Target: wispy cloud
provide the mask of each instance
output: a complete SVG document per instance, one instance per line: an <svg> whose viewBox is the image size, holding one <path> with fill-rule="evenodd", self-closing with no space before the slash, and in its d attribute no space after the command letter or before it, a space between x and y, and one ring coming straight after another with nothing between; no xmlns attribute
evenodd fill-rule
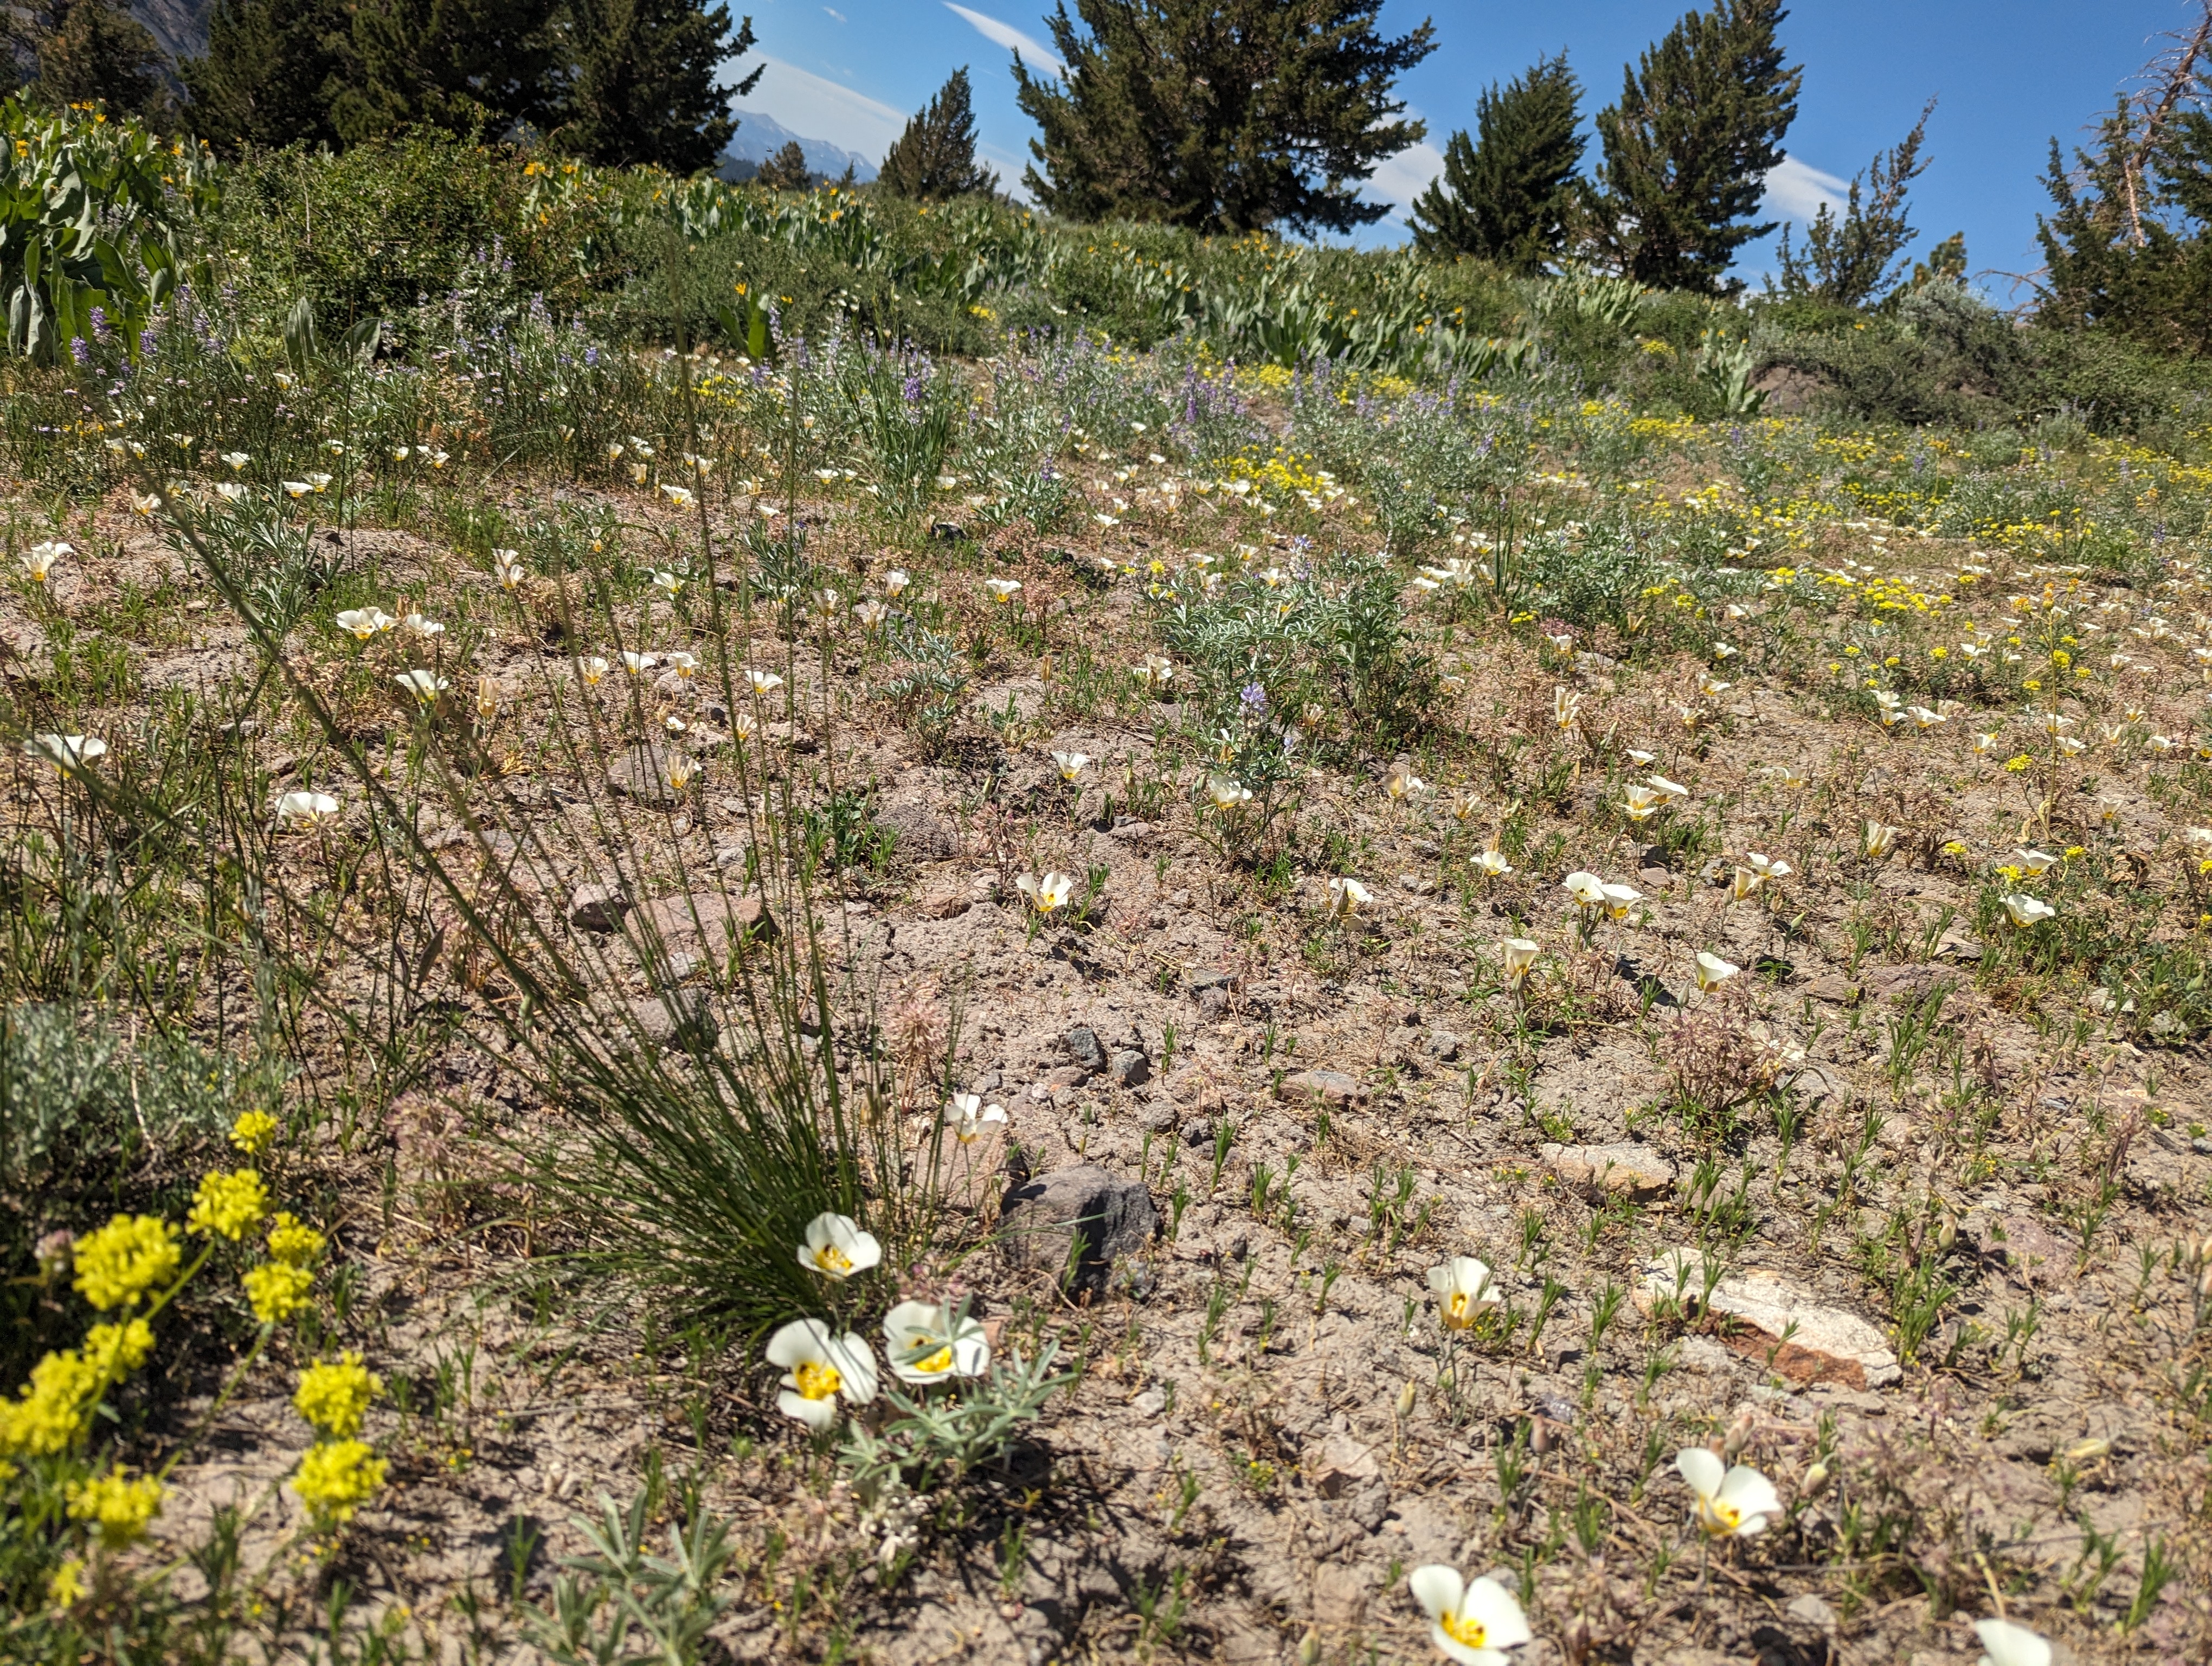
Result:
<svg viewBox="0 0 2212 1666"><path fill-rule="evenodd" d="M824 14L842 26L848 21L844 14L830 6L824 5L821 8Z"/></svg>
<svg viewBox="0 0 2212 1666"><path fill-rule="evenodd" d="M1782 162L1765 174L1762 211L1791 221L1810 222L1822 205L1840 208L1849 188L1848 181L1813 167L1796 157L1786 154Z"/></svg>
<svg viewBox="0 0 2212 1666"><path fill-rule="evenodd" d="M948 9L963 20L988 40L999 46L1020 52L1027 62L1048 68L1057 76L1066 77L1066 65L1043 43L1013 26L969 8L945 0Z"/></svg>
<svg viewBox="0 0 2212 1666"><path fill-rule="evenodd" d="M780 59L767 56L763 61L767 70L752 95L732 106L740 120L748 107L764 112L799 135L823 140L878 161L905 129L907 114L859 92Z"/></svg>

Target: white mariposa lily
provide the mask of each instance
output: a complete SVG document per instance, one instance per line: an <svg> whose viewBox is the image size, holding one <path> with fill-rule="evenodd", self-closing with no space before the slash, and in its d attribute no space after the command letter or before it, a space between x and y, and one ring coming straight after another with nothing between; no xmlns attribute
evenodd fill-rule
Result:
<svg viewBox="0 0 2212 1666"><path fill-rule="evenodd" d="M927 1385L955 1377L981 1376L988 1367L990 1351L982 1324L963 1311L937 1304L908 1300L895 1306L884 1322L883 1331L894 1375L911 1384Z"/></svg>
<svg viewBox="0 0 2212 1666"><path fill-rule="evenodd" d="M1331 915L1339 918L1347 917L1372 900L1371 893L1357 879L1346 876L1331 879L1328 884Z"/></svg>
<svg viewBox="0 0 2212 1666"><path fill-rule="evenodd" d="M770 1338L765 1353L768 1362L786 1370L777 1402L779 1410L817 1432L828 1431L836 1421L840 1401L865 1405L876 1396L879 1368L866 1341L856 1334L835 1335L820 1319L796 1320L781 1327Z"/></svg>
<svg viewBox="0 0 2212 1666"><path fill-rule="evenodd" d="M73 547L66 542L46 541L33 544L21 555L21 560L27 574L33 582L43 583L46 581L55 562L63 556L73 554Z"/></svg>
<svg viewBox="0 0 2212 1666"><path fill-rule="evenodd" d="M989 1128L1006 1124L1009 1116L1004 1107L996 1104L985 1105L978 1094L958 1092L952 1096L951 1107L955 1114L954 1130L956 1137L962 1145L972 1144Z"/></svg>
<svg viewBox="0 0 2212 1666"><path fill-rule="evenodd" d="M835 1212L823 1212L809 1222L797 1251L799 1263L804 1268L839 1282L881 1263L883 1253L879 1241L849 1217Z"/></svg>
<svg viewBox="0 0 2212 1666"><path fill-rule="evenodd" d="M1474 1256L1456 1256L1428 1270L1428 1284L1438 1298L1441 1321L1448 1329L1462 1330L1471 1328L1482 1314L1499 1305L1501 1300L1486 1263Z"/></svg>
<svg viewBox="0 0 2212 1666"><path fill-rule="evenodd" d="M1408 1589L1432 1620L1431 1641L1444 1656L1462 1666L1508 1666L1511 1657L1504 1651L1534 1639L1519 1602L1494 1580L1486 1577L1468 1583L1455 1569L1439 1563L1416 1567L1408 1577Z"/></svg>
<svg viewBox="0 0 2212 1666"><path fill-rule="evenodd" d="M1507 938L1501 943L1501 956L1505 987L1510 990L1519 990L1541 952L1540 945L1534 940L1522 938Z"/></svg>
<svg viewBox="0 0 2212 1666"><path fill-rule="evenodd" d="M1709 992L1740 972L1740 967L1706 950L1695 957L1695 972L1697 985L1700 992Z"/></svg>
<svg viewBox="0 0 2212 1666"><path fill-rule="evenodd" d="M363 641L395 627L398 622L377 607L342 611L335 616L334 622L338 628Z"/></svg>
<svg viewBox="0 0 2212 1666"><path fill-rule="evenodd" d="M1050 756L1063 781L1073 783L1085 768L1092 761L1089 755L1079 751L1054 751Z"/></svg>
<svg viewBox="0 0 2212 1666"><path fill-rule="evenodd" d="M1974 1628L1984 1651L1978 1666L2051 1666L2054 1651L2050 1642L2029 1628L2002 1619L1989 1618L1974 1622Z"/></svg>
<svg viewBox="0 0 2212 1666"><path fill-rule="evenodd" d="M2002 897L2002 903L2014 927L2023 930L2056 916L2057 910L2050 905L2034 897L2022 894L2012 894Z"/></svg>
<svg viewBox="0 0 2212 1666"><path fill-rule="evenodd" d="M99 737L46 733L31 735L22 745L25 757L51 763L65 775L108 751L107 743Z"/></svg>
<svg viewBox="0 0 2212 1666"><path fill-rule="evenodd" d="M1604 902L1604 882L1595 874L1583 870L1568 873L1562 883L1564 888L1579 906L1588 909L1601 907Z"/></svg>
<svg viewBox="0 0 2212 1666"><path fill-rule="evenodd" d="M1771 1482L1757 1469L1743 1465L1726 1467L1719 1456L1703 1447L1686 1449L1677 1455L1676 1468L1693 1491L1692 1512L1699 1529L1709 1536L1720 1539L1753 1536L1765 1530L1769 1517L1781 1513L1782 1503Z"/></svg>
<svg viewBox="0 0 2212 1666"><path fill-rule="evenodd" d="M297 790L286 792L277 796L273 807L275 819L279 825L289 827L313 826L336 815L339 810L339 802L335 797L320 792Z"/></svg>
<svg viewBox="0 0 2212 1666"><path fill-rule="evenodd" d="M1072 875L1051 870L1040 876L1025 873L1016 879L1016 888L1028 897L1039 914L1048 915L1066 904L1072 894L1076 882Z"/></svg>
<svg viewBox="0 0 2212 1666"><path fill-rule="evenodd" d="M434 702L440 694L450 688L448 680L425 669L414 669L397 675L393 680L421 703L428 704Z"/></svg>

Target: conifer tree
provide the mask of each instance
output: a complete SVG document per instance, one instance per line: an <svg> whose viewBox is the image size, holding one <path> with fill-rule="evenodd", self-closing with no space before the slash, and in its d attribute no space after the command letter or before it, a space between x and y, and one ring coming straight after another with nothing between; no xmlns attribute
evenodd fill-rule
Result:
<svg viewBox="0 0 2212 1666"><path fill-rule="evenodd" d="M332 100L331 122L349 144L418 125L497 139L520 125L544 130L559 107L556 74L562 62L556 24L557 0L356 0L351 36L357 79Z"/></svg>
<svg viewBox="0 0 2212 1666"><path fill-rule="evenodd" d="M166 74L168 64L150 32L115 0L33 0L29 5L0 7L0 33L33 97L54 105L101 100L112 112L163 120L173 108Z"/></svg>
<svg viewBox="0 0 2212 1666"><path fill-rule="evenodd" d="M1409 219L1415 245L1431 256L1477 256L1522 274L1535 273L1565 246L1577 201L1577 175L1585 141L1577 130L1579 87L1563 54L1540 63L1501 88L1494 84L1478 97L1475 138L1463 130L1453 133L1445 150L1443 173L1415 200Z"/></svg>
<svg viewBox="0 0 2212 1666"><path fill-rule="evenodd" d="M1346 230L1383 217L1389 205L1361 201L1358 190L1379 162L1423 137L1423 123L1400 119L1405 104L1390 97L1396 76L1434 50L1432 23L1393 39L1379 30L1380 0L1075 0L1080 27L1060 0L1048 24L1067 76L1035 75L1017 54L1013 66L1021 106L1042 129L1024 182L1048 211L1077 221L1116 216L1164 222L1205 232Z"/></svg>
<svg viewBox="0 0 2212 1666"><path fill-rule="evenodd" d="M337 146L342 138L331 118L331 106L354 65L347 0L220 0L210 15L207 51L178 66L191 99L187 122L194 134L228 155L250 144L276 149L295 141Z"/></svg>
<svg viewBox="0 0 2212 1666"><path fill-rule="evenodd" d="M714 166L738 129L727 109L732 97L749 94L760 78L761 66L729 90L716 86L719 65L750 50L756 40L749 15L732 33L727 5L707 8L703 0L567 0L558 27L565 61L560 95L550 116L558 146L603 165L656 164L677 173L690 173Z"/></svg>
<svg viewBox="0 0 2212 1666"><path fill-rule="evenodd" d="M889 193L916 200L938 201L996 191L997 175L977 164L969 71L964 65L955 71L924 109L915 114L884 158L878 183Z"/></svg>
<svg viewBox="0 0 2212 1666"><path fill-rule="evenodd" d="M1926 125L1936 102L1931 99L1910 133L1886 155L1877 155L1869 170L1851 179L1844 216L1839 222L1828 204L1823 203L1808 232L1803 256L1793 252L1787 226L1777 254L1780 273L1779 293L1788 296L1811 296L1838 307L1856 307L1883 299L1899 275L1892 264L1917 235L1906 219L1909 185L1929 165L1922 155Z"/></svg>
<svg viewBox="0 0 2212 1666"><path fill-rule="evenodd" d="M1738 248L1774 230L1775 223L1747 223L1764 196L1764 176L1784 159L1782 140L1794 118L1802 71L1785 64L1776 30L1787 15L1780 0L1716 0L1709 11L1687 13L1625 74L1622 97L1595 119L1603 153L1595 220L1598 251L1625 275L1652 288L1733 294L1743 286L1723 277Z"/></svg>
<svg viewBox="0 0 2212 1666"><path fill-rule="evenodd" d="M753 181L772 191L805 191L812 185L813 178L807 166L802 147L796 139L787 142L761 165Z"/></svg>

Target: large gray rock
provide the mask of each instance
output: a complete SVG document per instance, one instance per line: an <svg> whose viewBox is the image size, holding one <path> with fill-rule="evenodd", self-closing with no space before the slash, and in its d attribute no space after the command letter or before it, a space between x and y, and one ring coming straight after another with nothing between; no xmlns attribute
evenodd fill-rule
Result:
<svg viewBox="0 0 2212 1666"><path fill-rule="evenodd" d="M1368 1092L1355 1078L1343 1073L1314 1068L1287 1074L1278 1083L1277 1099L1296 1105L1319 1106L1342 1109L1364 1100Z"/></svg>
<svg viewBox="0 0 2212 1666"><path fill-rule="evenodd" d="M927 806L915 800L888 802L878 808L873 818L876 827L895 835L894 854L909 860L921 862L941 860L956 855L958 843L953 830Z"/></svg>
<svg viewBox="0 0 2212 1666"><path fill-rule="evenodd" d="M688 955L717 964L728 958L733 942L751 936L772 938L777 927L763 897L757 893L732 895L716 890L649 901L636 910L630 925L641 933L648 931L672 957Z"/></svg>
<svg viewBox="0 0 2212 1666"><path fill-rule="evenodd" d="M1148 1190L1137 1182L1120 1178L1093 1164L1081 1164L1040 1177L1006 1192L1001 1205L1001 1246L1010 1264L1060 1274L1069 1292L1103 1293L1114 1262L1143 1250L1159 1231L1160 1219ZM1079 1254L1073 1250L1079 1235L1082 1242Z"/></svg>
<svg viewBox="0 0 2212 1666"><path fill-rule="evenodd" d="M633 743L617 754L607 767L606 776L610 787L643 805L665 808L679 803L684 795L670 783L671 761L684 753L681 747L656 739Z"/></svg>

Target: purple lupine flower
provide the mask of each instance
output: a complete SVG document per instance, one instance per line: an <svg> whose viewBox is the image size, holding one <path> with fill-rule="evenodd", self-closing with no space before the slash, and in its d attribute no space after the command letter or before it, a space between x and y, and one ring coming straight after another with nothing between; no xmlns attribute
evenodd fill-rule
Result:
<svg viewBox="0 0 2212 1666"><path fill-rule="evenodd" d="M595 368L599 362L599 349L594 345L586 348L584 357L584 363L588 368Z"/></svg>
<svg viewBox="0 0 2212 1666"><path fill-rule="evenodd" d="M1255 681L1246 685L1240 692L1240 706L1243 716L1249 721L1259 721L1267 707L1267 697L1264 688Z"/></svg>
<svg viewBox="0 0 2212 1666"><path fill-rule="evenodd" d="M905 379L902 388L902 398L908 404L915 404L921 401L921 380L919 374L910 374Z"/></svg>
<svg viewBox="0 0 2212 1666"><path fill-rule="evenodd" d="M82 337L72 337L70 345L70 351L76 363L81 368L88 366L90 357L88 347Z"/></svg>

